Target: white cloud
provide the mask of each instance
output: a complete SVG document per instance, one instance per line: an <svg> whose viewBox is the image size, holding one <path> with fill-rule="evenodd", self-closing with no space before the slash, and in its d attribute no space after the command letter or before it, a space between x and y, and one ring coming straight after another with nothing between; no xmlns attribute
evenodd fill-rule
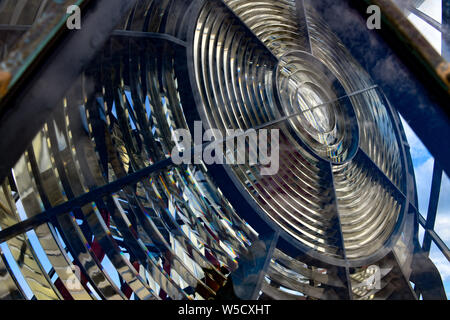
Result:
<svg viewBox="0 0 450 320"><path fill-rule="evenodd" d="M416 179L417 189L419 204L419 209L422 214L426 216L431 188L432 177L434 164L434 159L430 157L427 161L415 169L415 175Z"/></svg>
<svg viewBox="0 0 450 320"><path fill-rule="evenodd" d="M424 237L425 231L425 229L423 227L419 226L418 235L418 239L420 244L422 245Z"/></svg>
<svg viewBox="0 0 450 320"><path fill-rule="evenodd" d="M449 281L450 279L450 264L446 258L439 252L440 253L434 252L430 253L430 257L433 262L440 272L443 281Z"/></svg>
<svg viewBox="0 0 450 320"><path fill-rule="evenodd" d="M437 21L437 22L441 23L442 19L442 0L425 0L424 3L419 6L419 9L426 14Z"/></svg>
<svg viewBox="0 0 450 320"><path fill-rule="evenodd" d="M450 180L445 173L442 178L442 182L439 201L438 212L439 214L443 213L442 214L450 216L450 196L449 198L450 192Z"/></svg>
<svg viewBox="0 0 450 320"><path fill-rule="evenodd" d="M441 45L442 41L441 32L437 30L426 22L413 14L412 14L407 17L416 27L428 41L435 49L439 53L441 53ZM441 10L442 6L436 2L438 0L426 0L418 9L434 19L440 23L442 16Z"/></svg>
<svg viewBox="0 0 450 320"><path fill-rule="evenodd" d="M436 232L447 245L450 241L450 212L439 212L438 210L438 216L437 214L436 221L435 230Z"/></svg>

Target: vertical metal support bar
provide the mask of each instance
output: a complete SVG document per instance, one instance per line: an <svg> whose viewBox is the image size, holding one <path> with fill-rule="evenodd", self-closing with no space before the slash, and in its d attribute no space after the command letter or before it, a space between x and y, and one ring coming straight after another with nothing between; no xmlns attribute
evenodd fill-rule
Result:
<svg viewBox="0 0 450 320"><path fill-rule="evenodd" d="M425 228L425 234L423 244L423 249L427 257L430 251L431 243L432 239L430 235L427 231L429 230L433 230L435 225L436 218L439 199L443 170L437 162L436 159L434 165L432 183L429 203L427 216L427 220Z"/></svg>
<svg viewBox="0 0 450 320"><path fill-rule="evenodd" d="M450 1L444 0L442 0L442 55L445 60L450 61L450 32L448 31L450 27Z"/></svg>
<svg viewBox="0 0 450 320"><path fill-rule="evenodd" d="M304 0L296 0L296 7L298 22L299 32L300 36L298 40L301 44L305 51L312 53L312 50L310 41L309 28L308 26L306 13L305 9Z"/></svg>
<svg viewBox="0 0 450 320"><path fill-rule="evenodd" d="M233 282L235 294L242 300L257 300L263 281L268 269L278 241L279 236L279 232L274 232L262 235L261 235L259 240L254 242L250 248L248 254L239 259L239 267L231 275Z"/></svg>
<svg viewBox="0 0 450 320"><path fill-rule="evenodd" d="M333 201L335 206L336 218L335 224L339 233L337 241L337 245L339 246L342 256L346 262L346 267L337 267L337 275L346 286L346 290L338 290L337 293L341 299L348 300L352 300L353 298L351 282L350 276L350 272L347 259L343 235L341 222L337 200L334 178L333 166L330 162L329 166L331 182L332 182Z"/></svg>

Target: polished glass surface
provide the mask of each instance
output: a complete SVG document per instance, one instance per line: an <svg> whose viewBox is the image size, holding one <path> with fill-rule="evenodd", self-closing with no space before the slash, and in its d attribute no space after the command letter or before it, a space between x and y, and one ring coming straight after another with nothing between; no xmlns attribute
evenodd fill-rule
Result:
<svg viewBox="0 0 450 320"><path fill-rule="evenodd" d="M416 191L409 150L399 116L382 91L344 45L309 1L281 0L194 0L141 0L125 13L101 50L92 57L52 111L0 186L0 232L14 232L0 244L0 299L77 300L165 300L217 300L231 298L225 289L234 285L234 299L386 299L395 297L418 298L410 284L414 255L413 241ZM43 51L66 20L65 1L0 1L0 42L4 48L0 70L11 74L12 86ZM192 133L193 120L201 120L205 129L216 129L216 141L222 141L229 130L279 129L279 146L269 143L271 153L279 152L280 169L273 175L262 175L263 163L225 163L220 170L204 161L185 164L173 164L177 129ZM256 153L262 147L248 139L245 143L244 158ZM225 144L225 158L237 157L238 147ZM199 147L192 142L186 149Z"/></svg>

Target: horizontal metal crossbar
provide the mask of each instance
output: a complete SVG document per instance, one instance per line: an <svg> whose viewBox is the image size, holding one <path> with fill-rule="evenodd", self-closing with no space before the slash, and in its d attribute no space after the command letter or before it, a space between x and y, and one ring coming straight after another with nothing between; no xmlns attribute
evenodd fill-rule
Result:
<svg viewBox="0 0 450 320"><path fill-rule="evenodd" d="M0 243L2 243L25 232L29 231L38 226L45 223L58 216L71 211L76 208L80 208L85 205L91 202L94 202L100 198L120 191L123 187L135 184L151 174L173 165L172 159L168 158L153 165L119 179L104 186L95 189L81 196L66 202L28 219L4 230L0 231Z"/></svg>
<svg viewBox="0 0 450 320"><path fill-rule="evenodd" d="M450 263L450 251L448 247L440 237L434 230L429 229L425 229L426 234L428 234L431 239L432 240L447 259ZM426 220L418 210L416 210L417 217L420 224L423 228L426 228L427 221Z"/></svg>

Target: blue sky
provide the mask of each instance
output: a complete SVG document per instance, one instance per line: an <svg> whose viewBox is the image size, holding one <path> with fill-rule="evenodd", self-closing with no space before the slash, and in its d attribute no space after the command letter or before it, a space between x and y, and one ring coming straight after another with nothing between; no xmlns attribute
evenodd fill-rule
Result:
<svg viewBox="0 0 450 320"><path fill-rule="evenodd" d="M426 216L430 191L434 160L428 151L410 127L403 121L405 130L411 149L411 154L413 161L418 189L419 203L419 209L424 216ZM450 196L450 179L444 174L441 190L435 229L442 239L448 246L450 242ZM447 295L450 299L450 264L438 249L433 245L430 256L440 271L446 288ZM429 41L437 51L441 51L441 36L440 32L431 27L420 19L412 15L408 18L413 22ZM418 8L441 23L441 0L426 0L420 8ZM32 294L21 275L6 245L2 243L1 247L12 268L19 281L23 286L28 296L31 298ZM34 232L27 233L47 272L51 267L50 263L39 245ZM110 261L106 258L102 264L117 284L118 280L116 272ZM23 209L19 208L22 219L26 218ZM423 228L421 230L419 239L423 239Z"/></svg>

